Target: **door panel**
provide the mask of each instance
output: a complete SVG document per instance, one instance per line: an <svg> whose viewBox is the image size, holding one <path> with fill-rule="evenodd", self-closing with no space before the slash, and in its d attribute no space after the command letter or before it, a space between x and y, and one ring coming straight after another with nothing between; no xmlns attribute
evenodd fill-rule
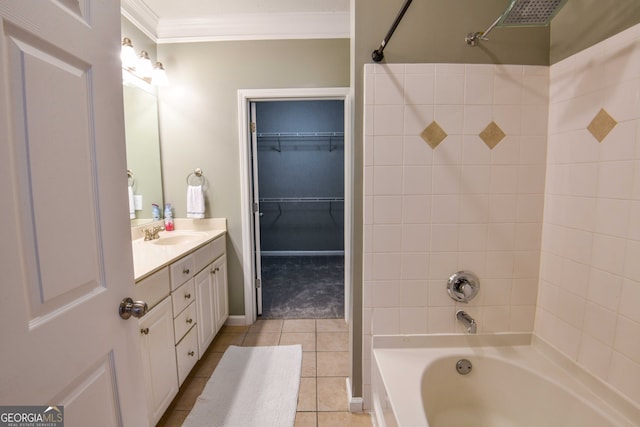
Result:
<svg viewBox="0 0 640 427"><path fill-rule="evenodd" d="M2 290L0 297L0 331L4 349L0 369L0 405L64 405L67 425L120 425L143 426L148 424L142 399L137 321L125 321L118 317L118 303L133 292L133 274L126 190L126 171L120 61L120 3L95 0L24 0L0 2L0 201L0 266Z"/></svg>

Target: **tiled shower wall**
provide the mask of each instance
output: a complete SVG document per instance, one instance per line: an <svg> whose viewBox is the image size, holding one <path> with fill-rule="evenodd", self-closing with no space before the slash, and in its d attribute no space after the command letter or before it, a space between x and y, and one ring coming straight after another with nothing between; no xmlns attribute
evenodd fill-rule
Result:
<svg viewBox="0 0 640 427"><path fill-rule="evenodd" d="M478 331L533 331L536 304L543 214L547 136L549 67L446 64L370 64L365 67L365 229L363 356L365 408L370 402L370 351L372 334L393 334L463 332L455 320L456 308L463 308L478 321ZM474 271L481 280L481 293L469 304L455 304L446 293L447 278L462 269Z"/></svg>
<svg viewBox="0 0 640 427"><path fill-rule="evenodd" d="M593 373L640 405L640 24L550 67L550 108L548 162L540 277L540 289L535 326L535 332Z"/></svg>

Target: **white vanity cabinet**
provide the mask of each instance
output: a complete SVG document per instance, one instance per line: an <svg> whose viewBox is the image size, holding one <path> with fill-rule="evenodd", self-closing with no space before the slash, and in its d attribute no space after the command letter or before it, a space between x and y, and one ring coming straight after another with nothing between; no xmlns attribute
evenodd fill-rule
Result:
<svg viewBox="0 0 640 427"><path fill-rule="evenodd" d="M151 309L147 314L138 320L141 343L141 351L148 415L151 423L155 425L178 392L179 385L176 369L176 358L174 336L174 319L171 299L169 295L169 273L166 267L137 283L134 298L146 301Z"/></svg>
<svg viewBox="0 0 640 427"><path fill-rule="evenodd" d="M148 411L150 424L155 425L160 419L177 393L180 387L198 360L204 353L228 316L228 298L226 268L226 242L224 233L211 241L193 250L185 252L148 276L136 282L133 299L148 302L149 312L138 320L141 340L141 353Z"/></svg>
<svg viewBox="0 0 640 427"><path fill-rule="evenodd" d="M198 345L200 353L204 353L228 317L228 298L226 265L225 242L220 237L209 244L208 250L209 256L209 264L195 276L196 297L198 312Z"/></svg>

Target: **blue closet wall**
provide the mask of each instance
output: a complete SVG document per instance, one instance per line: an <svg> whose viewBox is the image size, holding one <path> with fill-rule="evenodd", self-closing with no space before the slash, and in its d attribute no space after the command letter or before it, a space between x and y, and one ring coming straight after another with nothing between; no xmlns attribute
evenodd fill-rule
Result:
<svg viewBox="0 0 640 427"><path fill-rule="evenodd" d="M325 100L321 101L279 101L259 102L256 106L258 145L258 170L261 219L261 251L269 253L342 251L344 247L344 101Z"/></svg>

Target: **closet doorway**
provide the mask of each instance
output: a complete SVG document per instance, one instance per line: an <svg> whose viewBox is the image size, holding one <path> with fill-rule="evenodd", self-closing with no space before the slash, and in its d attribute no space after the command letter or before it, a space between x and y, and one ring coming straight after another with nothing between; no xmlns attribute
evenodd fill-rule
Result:
<svg viewBox="0 0 640 427"><path fill-rule="evenodd" d="M257 289L257 314L266 319L299 318L344 318L344 102L337 100L280 100L251 102L252 149L254 202L258 213L254 226L257 280L260 285Z"/></svg>
<svg viewBox="0 0 640 427"><path fill-rule="evenodd" d="M269 96L270 92L240 91L240 116L247 128L242 133L246 146L243 155L247 162L243 176L244 186L243 209L249 209L249 215L243 214L243 242L245 246L243 255L245 273L245 322L250 324L259 316L266 318L348 318L351 269L350 247L351 243L351 161L350 136L349 109L346 89L324 89L319 96L310 95L309 90L293 91L301 96Z"/></svg>

